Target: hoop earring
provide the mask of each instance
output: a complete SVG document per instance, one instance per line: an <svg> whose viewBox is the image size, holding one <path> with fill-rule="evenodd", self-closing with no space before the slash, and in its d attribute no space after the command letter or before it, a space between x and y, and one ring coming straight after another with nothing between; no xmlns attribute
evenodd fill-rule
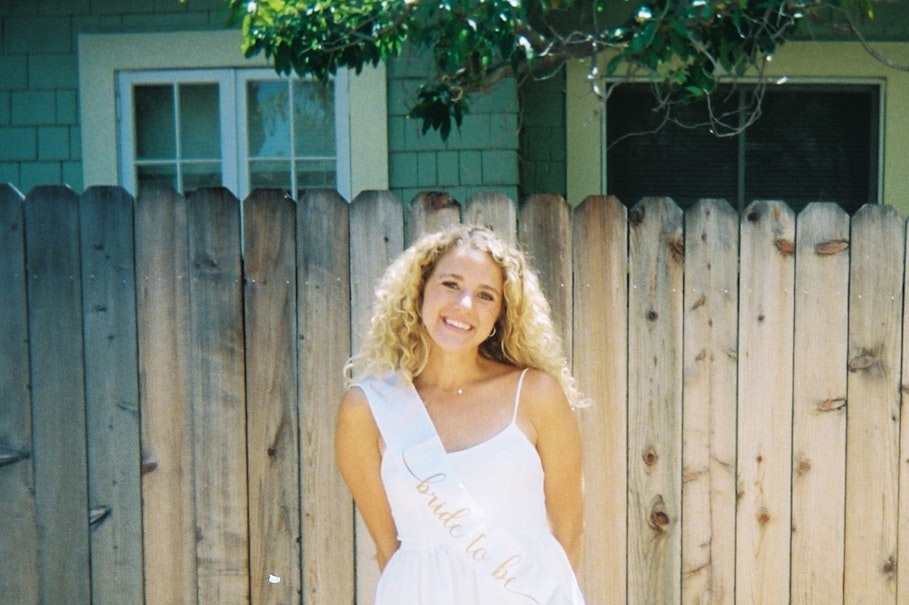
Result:
<svg viewBox="0 0 909 605"><path fill-rule="evenodd" d="M497 331L497 325L494 324L493 328L491 332L488 337L488 339L490 339L494 337L496 335Z"/></svg>

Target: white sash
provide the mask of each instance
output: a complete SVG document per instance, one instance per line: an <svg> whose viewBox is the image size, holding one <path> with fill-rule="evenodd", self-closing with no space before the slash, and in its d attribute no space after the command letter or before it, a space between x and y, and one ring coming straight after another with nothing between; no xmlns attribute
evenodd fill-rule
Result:
<svg viewBox="0 0 909 605"><path fill-rule="evenodd" d="M477 576L494 585L501 593L502 603L550 605L570 600L556 595L556 583L553 577L533 562L531 556L516 538L485 512L459 480L422 400L411 383L395 372L383 376L367 378L358 385L367 396L372 412L389 452L401 456L401 461L413 478L413 496L425 505L418 508L430 516L439 536L475 571Z"/></svg>

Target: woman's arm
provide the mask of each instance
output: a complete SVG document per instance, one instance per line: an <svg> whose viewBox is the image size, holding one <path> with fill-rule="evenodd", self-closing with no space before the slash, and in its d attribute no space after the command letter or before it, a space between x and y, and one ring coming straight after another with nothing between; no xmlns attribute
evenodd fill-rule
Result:
<svg viewBox="0 0 909 605"><path fill-rule="evenodd" d="M563 547L573 567L577 570L581 552L583 528L583 488L581 440L575 417L558 381L549 374L539 371L532 371L527 374L521 396L521 409L532 426L536 437L535 445L540 457L545 475L544 486L546 506L553 534Z"/></svg>
<svg viewBox="0 0 909 605"><path fill-rule="evenodd" d="M336 455L341 474L352 494L359 511L376 546L378 566L382 571L399 546L396 529L380 475L381 457L380 434L371 413L365 395L355 387L347 392L340 405L335 437Z"/></svg>

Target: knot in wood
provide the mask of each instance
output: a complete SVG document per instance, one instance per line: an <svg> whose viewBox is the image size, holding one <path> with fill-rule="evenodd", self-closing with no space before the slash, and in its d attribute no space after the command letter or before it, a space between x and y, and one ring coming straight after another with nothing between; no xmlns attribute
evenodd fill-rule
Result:
<svg viewBox="0 0 909 605"><path fill-rule="evenodd" d="M677 234L669 240L669 247L671 258L677 262L682 262L684 259L684 239L681 234Z"/></svg>
<svg viewBox="0 0 909 605"><path fill-rule="evenodd" d="M868 352L863 352L849 361L849 370L853 372L865 370L869 369L875 362L875 356Z"/></svg>
<svg viewBox="0 0 909 605"><path fill-rule="evenodd" d="M652 309L647 312L646 317L649 321L655 321L658 317L658 313Z"/></svg>
<svg viewBox="0 0 909 605"><path fill-rule="evenodd" d="M651 467L655 466L659 459L659 456L653 447L651 446L644 451L642 455L642 459L644 463L647 467Z"/></svg>
<svg viewBox="0 0 909 605"><path fill-rule="evenodd" d="M820 243L815 246L815 254L822 256L834 255L843 252L849 248L849 241L845 239L835 239Z"/></svg>
<svg viewBox="0 0 909 605"><path fill-rule="evenodd" d="M780 237L775 240L775 245L778 251L784 256L793 256L795 252L795 244L792 240L785 238Z"/></svg>
<svg viewBox="0 0 909 605"><path fill-rule="evenodd" d="M806 458L801 458L798 462L797 467L797 471L800 476L807 474L811 470L812 466L810 459Z"/></svg>
<svg viewBox="0 0 909 605"><path fill-rule="evenodd" d="M839 410L845 408L847 401L845 397L839 397L837 398L831 398L818 402L816 406L817 411L822 412L826 412Z"/></svg>
<svg viewBox="0 0 909 605"><path fill-rule="evenodd" d="M765 526L770 523L771 517L769 511L765 508L761 507L757 513L756 518L759 524Z"/></svg>
<svg viewBox="0 0 909 605"><path fill-rule="evenodd" d="M650 513L648 519L650 527L655 531L662 533L667 531L671 521L671 519L666 509L665 503L661 495L657 494L651 502Z"/></svg>
<svg viewBox="0 0 909 605"><path fill-rule="evenodd" d="M644 210L640 208L636 208L631 211L628 216L628 220L631 225L635 226L639 225L643 222L644 216Z"/></svg>
<svg viewBox="0 0 909 605"><path fill-rule="evenodd" d="M748 221L753 223L757 222L760 218L761 214L757 211L753 211L748 213L746 217Z"/></svg>

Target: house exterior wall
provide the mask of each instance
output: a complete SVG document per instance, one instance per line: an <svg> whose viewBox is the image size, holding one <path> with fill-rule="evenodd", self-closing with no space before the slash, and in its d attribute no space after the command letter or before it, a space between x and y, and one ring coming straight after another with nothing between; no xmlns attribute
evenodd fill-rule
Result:
<svg viewBox="0 0 909 605"><path fill-rule="evenodd" d="M113 0L38 0L32 1L2 0L0 4L0 143L0 182L10 182L25 193L36 185L66 183L78 192L84 189L78 102L79 94L77 46L79 34L87 32L202 30L223 28L226 16L222 0L158 0L154 2Z"/></svg>
<svg viewBox="0 0 909 605"><path fill-rule="evenodd" d="M390 187L402 200L410 200L421 191L429 189L443 190L462 202L476 192L499 192L516 200L518 185L518 105L515 82L510 79L500 83L485 94L472 97L461 128L454 127L446 142L434 130L421 135L421 122L407 117L408 109L416 98L420 83L433 70L428 60L412 51L388 65L389 161Z"/></svg>
<svg viewBox="0 0 909 605"><path fill-rule="evenodd" d="M82 125L80 120L79 39L80 34L141 33L224 30L226 19L226 0L154 0L36 0L28 2L0 0L0 182L7 182L26 193L37 185L66 183L78 192L91 185L114 183L85 182L85 163L94 159L83 157ZM463 202L474 193L484 191L502 192L515 199L518 192L518 119L516 86L508 80L488 93L473 100L461 130L454 130L446 143L434 131L421 136L420 123L405 116L423 75L431 72L431 66L412 53L389 65L386 85L388 125L385 141L351 150L368 155L387 149L388 173L377 187L391 189L403 200L410 200L421 190L444 190ZM358 111L354 104L352 123L370 111ZM383 100L380 91L371 102ZM237 53L240 58L238 34Z"/></svg>

